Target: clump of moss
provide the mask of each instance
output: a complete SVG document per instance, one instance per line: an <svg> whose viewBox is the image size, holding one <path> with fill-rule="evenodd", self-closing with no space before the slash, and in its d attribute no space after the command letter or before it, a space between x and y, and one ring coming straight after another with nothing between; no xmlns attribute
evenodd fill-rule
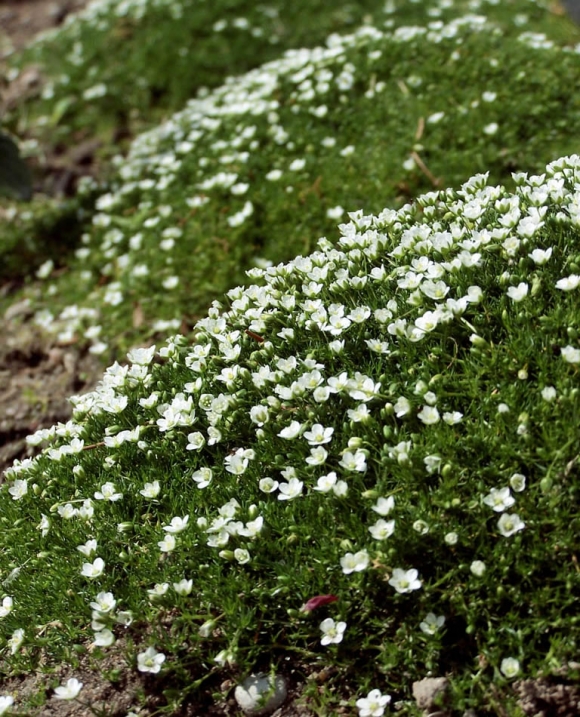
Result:
<svg viewBox="0 0 580 717"><path fill-rule="evenodd" d="M335 243L322 238L312 255L250 273L255 285L235 288L196 325L195 343L178 335L161 347L131 351L128 366L112 365L96 392L74 398L73 421L35 434L28 442L45 446L37 457L12 466L0 491L0 574L4 591L0 613L5 659L13 670L32 669L39 659L76 661L71 646L91 643L95 661L123 647L128 667L170 678L176 702L205 691L204 682L299 662L304 670L325 666L337 670L325 696L328 715L341 698L364 712L369 689L390 695L409 716L419 714L411 699L411 682L427 675L449 675L448 708L492 715L517 714L513 679L573 671L580 633L577 614L580 580L575 561L579 515L578 450L580 342L576 292L580 291L580 156L552 162L540 176L517 175L513 193L477 174L459 189L424 194L412 205L371 215L352 213Z"/></svg>
<svg viewBox="0 0 580 717"><path fill-rule="evenodd" d="M367 25L351 35L333 36L325 47L293 51L194 100L158 128L137 137L127 158L117 158L118 170L108 192L99 196L92 222L68 271L48 280L43 300L36 299L39 322L66 340L88 338L93 352L109 355L156 335L190 327L213 299L241 280L253 263L277 262L313 250L312 237L330 233L347 210L379 211L383 206L400 206L418 193L463 181L474 172L488 170L493 181L505 180L516 170L538 171L549 159L575 150L580 129L580 100L568 91L580 81L580 54L556 46L545 37L525 32L509 43L499 27L479 16L466 16L450 22L382 30Z"/></svg>

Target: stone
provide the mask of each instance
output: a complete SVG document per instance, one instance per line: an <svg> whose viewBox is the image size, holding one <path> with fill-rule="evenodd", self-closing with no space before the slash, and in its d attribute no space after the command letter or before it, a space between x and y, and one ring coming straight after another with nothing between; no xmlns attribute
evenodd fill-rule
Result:
<svg viewBox="0 0 580 717"><path fill-rule="evenodd" d="M448 685L448 680L444 677L438 678L427 678L414 682L412 686L413 696L419 709L429 710L436 707L435 702L439 697L447 691Z"/></svg>
<svg viewBox="0 0 580 717"><path fill-rule="evenodd" d="M270 714L282 704L286 698L287 694L286 680L280 675L269 675L260 673L248 677L236 688L234 694L237 703L247 717L262 717Z"/></svg>

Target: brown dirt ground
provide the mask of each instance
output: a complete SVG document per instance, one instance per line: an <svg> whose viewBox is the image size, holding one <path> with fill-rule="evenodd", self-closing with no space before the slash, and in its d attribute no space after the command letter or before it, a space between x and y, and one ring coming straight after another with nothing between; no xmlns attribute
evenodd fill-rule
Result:
<svg viewBox="0 0 580 717"><path fill-rule="evenodd" d="M0 317L0 426L0 477L13 460L28 455L24 437L42 427L49 427L56 422L65 422L70 416L70 407L67 401L67 396L92 389L102 372L102 367L96 359L74 347L57 347L52 340L42 336L29 320L30 316L25 305L12 306L5 316ZM2 60L14 49L23 48L37 33L60 25L68 14L87 5L87 0L0 0L0 73ZM15 287L10 281L0 285L0 296L8 296Z"/></svg>

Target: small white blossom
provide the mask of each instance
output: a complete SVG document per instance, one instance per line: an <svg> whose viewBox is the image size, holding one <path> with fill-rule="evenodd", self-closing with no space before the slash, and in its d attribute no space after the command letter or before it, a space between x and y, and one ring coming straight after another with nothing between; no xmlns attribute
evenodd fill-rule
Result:
<svg viewBox="0 0 580 717"><path fill-rule="evenodd" d="M507 291L508 297L512 299L515 303L522 301L528 294L529 287L527 283L523 282L520 282L517 287L509 287Z"/></svg>
<svg viewBox="0 0 580 717"><path fill-rule="evenodd" d="M486 569L485 563L480 560L476 560L471 563L470 568L470 572L477 577L482 577Z"/></svg>
<svg viewBox="0 0 580 717"><path fill-rule="evenodd" d="M359 711L359 717L381 717L384 715L385 707L391 702L391 695L384 695L377 689L373 689L368 694L366 698L361 698L356 701L356 705Z"/></svg>
<svg viewBox="0 0 580 717"><path fill-rule="evenodd" d="M510 679L516 676L520 671L520 662L515 658L509 657L503 659L500 666L500 670L506 678Z"/></svg>
<svg viewBox="0 0 580 717"><path fill-rule="evenodd" d="M518 514L511 514L503 513L498 522L498 529L502 536L509 537L525 528L525 524Z"/></svg>
<svg viewBox="0 0 580 717"><path fill-rule="evenodd" d="M575 348L571 346L566 346L561 349L561 353L563 358L567 363L576 364L580 363L580 349Z"/></svg>
<svg viewBox="0 0 580 717"><path fill-rule="evenodd" d="M442 627L445 622L445 616L436 616L433 612L429 612L425 618L420 624L419 626L422 632L429 635L433 635Z"/></svg>
<svg viewBox="0 0 580 717"><path fill-rule="evenodd" d="M288 482L280 483L279 488L278 500L293 500L302 494L303 486L303 482L295 478L291 478Z"/></svg>
<svg viewBox="0 0 580 717"><path fill-rule="evenodd" d="M563 291L571 291L577 288L580 284L580 275L573 275L560 279L556 284L556 288L557 288Z"/></svg>
<svg viewBox="0 0 580 717"><path fill-rule="evenodd" d="M103 559L98 557L91 563L84 563L81 571L81 575L90 579L94 579L98 577L103 573L105 565Z"/></svg>
<svg viewBox="0 0 580 717"><path fill-rule="evenodd" d="M392 576L388 582L398 593L404 594L421 588L422 583L418 578L418 571L415 569L405 570L398 568L394 568Z"/></svg>
<svg viewBox="0 0 580 717"><path fill-rule="evenodd" d="M438 410L435 406L431 406L425 405L417 415L420 420L426 425L433 425L440 421L440 415Z"/></svg>
<svg viewBox="0 0 580 717"><path fill-rule="evenodd" d="M55 688L54 693L55 698L63 700L73 700L78 696L84 684L75 678L69 678L64 686L59 686Z"/></svg>
<svg viewBox="0 0 580 717"><path fill-rule="evenodd" d="M483 498L483 502L497 512L502 512L514 504L515 500L511 494L509 487L505 487L500 489L492 488L489 494Z"/></svg>
<svg viewBox="0 0 580 717"><path fill-rule="evenodd" d="M369 561L369 556L366 550L362 550L354 554L352 553L347 553L339 560L344 574L348 575L354 572L359 572L363 571L368 567Z"/></svg>
<svg viewBox="0 0 580 717"><path fill-rule="evenodd" d="M331 644L337 644L342 641L344 632L346 628L346 622L336 622L331 618L327 618L321 622L320 627L323 634L321 640L321 644L324 646Z"/></svg>
<svg viewBox="0 0 580 717"><path fill-rule="evenodd" d="M146 651L138 654L137 659L138 664L137 669L142 672L153 673L158 673L160 670L162 665L166 658L164 654L156 651L154 647L149 647Z"/></svg>

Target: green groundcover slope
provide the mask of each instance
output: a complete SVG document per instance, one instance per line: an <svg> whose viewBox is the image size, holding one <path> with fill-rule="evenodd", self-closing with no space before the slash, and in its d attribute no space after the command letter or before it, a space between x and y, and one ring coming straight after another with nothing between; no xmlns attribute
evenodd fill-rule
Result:
<svg viewBox="0 0 580 717"><path fill-rule="evenodd" d="M186 108L155 129L136 138L127 157L116 159L117 171L106 192L102 190L75 257L65 268L49 260L37 274L46 280L43 289L35 285L29 293L38 324L54 332L62 342L85 341L105 358L157 335L191 327L213 299L244 279L246 269L310 252L316 237L331 233L348 211L378 212L386 206L399 207L420 192L461 183L477 171L489 171L493 181L508 180L513 170L539 172L546 162L578 150L580 107L578 95L569 90L580 83L580 55L576 48L562 48L542 35L523 29L514 36L483 16L470 14L449 21L381 29L367 24L349 35L332 35L323 47L292 51L189 102ZM26 232L26 219L20 214L11 218L14 238ZM88 181L84 188L89 194L97 188Z"/></svg>
<svg viewBox="0 0 580 717"><path fill-rule="evenodd" d="M381 28L440 20L445 22L468 12L476 12L494 19L513 35L524 27L531 31L544 31L563 41L575 36L572 27L547 10L549 4L532 0L477 1L441 0L434 2L399 0L358 0L329 3L322 0L296 0L291 3L274 0L262 3L236 0L92 0L84 11L67 19L65 25L42 36L23 52L12 56L9 78L16 79L19 72L32 65L41 70L43 80L42 93L8 116L9 123L20 133L69 144L90 133L112 137L121 130L151 123L166 109L178 109L202 87L214 87L221 84L227 75L237 75L281 55L286 48L318 45L332 32L349 32L364 22Z"/></svg>
<svg viewBox="0 0 580 717"><path fill-rule="evenodd" d="M40 658L75 662L73 646L92 644L96 659L124 646L128 668L151 672L153 681L168 678L180 697L211 693L211 679L240 678L252 670L282 670L285 664L336 667L321 714L335 714L339 703L362 715L387 713L387 694L404 715L420 714L411 698L411 682L426 676L449 676L448 708L455 716L472 707L478 715L522 715L517 696L523 680L554 675L577 681L579 571L577 565L578 499L580 220L580 157L573 155L550 163L540 175L515 174L512 192L477 174L461 187L422 195L415 204L371 214L355 212L309 256L250 272L254 285L232 289L195 327L195 343L178 335L160 347L131 351L128 366L112 365L96 392L73 399L73 420L32 436L31 444L44 446L37 458L14 464L0 490L3 661L14 669L32 669ZM375 713L368 710L369 690L379 690L384 699Z"/></svg>

